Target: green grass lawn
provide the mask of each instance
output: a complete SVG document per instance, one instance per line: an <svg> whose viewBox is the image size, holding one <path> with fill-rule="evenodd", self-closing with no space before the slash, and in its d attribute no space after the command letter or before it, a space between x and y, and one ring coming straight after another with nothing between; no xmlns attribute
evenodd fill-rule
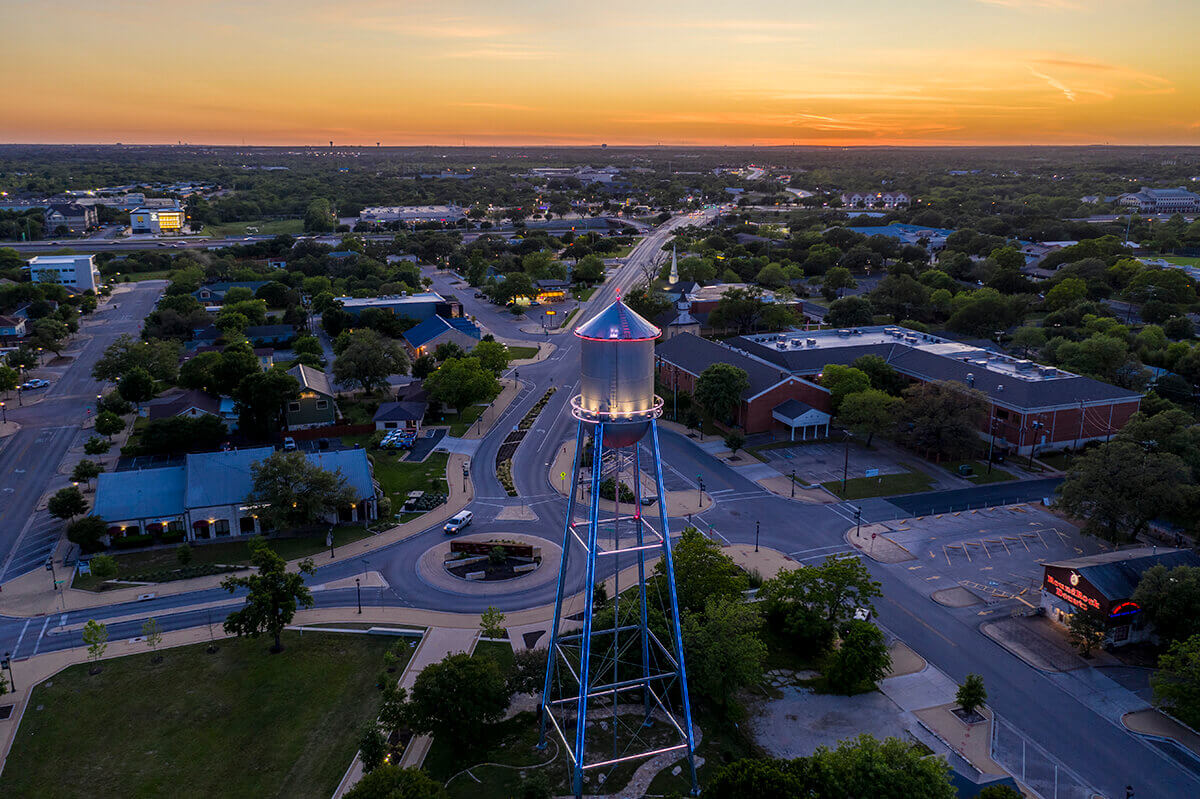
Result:
<svg viewBox="0 0 1200 799"><path fill-rule="evenodd" d="M575 299L580 302L586 302L595 292L599 287L594 285L584 288L574 289L574 295Z"/></svg>
<svg viewBox="0 0 1200 799"><path fill-rule="evenodd" d="M987 484L1010 481L1017 479L1014 475L999 468L994 463L989 475L986 462L975 460L963 460L944 463L940 465L953 474L964 478L977 485ZM972 469L972 473L968 475L960 475L958 470L961 465L969 465Z"/></svg>
<svg viewBox="0 0 1200 799"><path fill-rule="evenodd" d="M511 668L514 661L514 655L511 643L496 641L478 641L472 656L491 657L499 664L502 670L506 671Z"/></svg>
<svg viewBox="0 0 1200 799"><path fill-rule="evenodd" d="M552 783L565 790L567 777L564 755L554 743L544 751L537 750L538 724L533 713L523 712L488 729L482 740L473 744L436 737L422 766L436 781L445 782L464 769L486 762L503 763L516 766L530 766L545 762L557 753L554 763L547 767ZM521 783L520 771L513 769L491 767L472 768L477 781L464 774L451 781L446 790L452 799L509 799L517 793Z"/></svg>
<svg viewBox="0 0 1200 799"><path fill-rule="evenodd" d="M36 688L17 734L0 782L0 794L13 797L173 797L205 799L216 796L328 798L333 793L355 753L360 726L377 713L380 700L375 681L393 639L374 635L285 633L283 654L270 655L266 639L222 640L212 655L199 645L164 650L162 663L153 664L149 653L105 661L100 675L89 676L87 664L73 666Z"/></svg>
<svg viewBox="0 0 1200 799"><path fill-rule="evenodd" d="M510 360L523 360L535 357L537 355L539 348L535 346L513 346L509 345L507 350Z"/></svg>
<svg viewBox="0 0 1200 799"><path fill-rule="evenodd" d="M488 405L475 405L465 409L461 415L454 421L450 423L448 435L459 437L463 436L475 421L483 414Z"/></svg>
<svg viewBox="0 0 1200 799"><path fill-rule="evenodd" d="M1200 267L1200 257L1172 256L1155 256L1161 258L1169 263L1185 266Z"/></svg>
<svg viewBox="0 0 1200 799"><path fill-rule="evenodd" d="M247 231L247 227L257 227L257 235L298 235L304 232L302 219L286 219L284 220L264 220L245 222L232 222L205 226L200 235L212 237L228 237L233 236L256 235Z"/></svg>
<svg viewBox="0 0 1200 799"><path fill-rule="evenodd" d="M842 493L842 481L838 480L827 482L821 485L839 497L851 500L872 497L898 495L928 491L932 486L932 479L926 474L916 471L904 472L906 473L882 475L878 477L865 477L849 479L846 484L846 492Z"/></svg>
<svg viewBox="0 0 1200 799"><path fill-rule="evenodd" d="M142 552L124 553L117 551L110 552L118 563L118 579L149 572L175 569L180 566L176 545ZM209 544L191 544L191 565L221 564L249 566L249 547L245 538L233 541L220 541ZM270 546L287 561L317 554L326 550L325 537L323 533L310 536L267 539ZM334 528L334 548L349 544L371 535L370 531L360 525L343 524ZM86 590L99 590L101 582L91 575L76 575L71 587Z"/></svg>
<svg viewBox="0 0 1200 799"><path fill-rule="evenodd" d="M153 280L169 280L173 274L175 270L161 270L123 274L120 279L127 282L137 282Z"/></svg>
<svg viewBox="0 0 1200 799"><path fill-rule="evenodd" d="M423 463L413 463L402 460L403 452L396 450L371 450L370 455L374 462L374 473L383 491L392 501L393 512L400 512L408 493L415 490L446 492L445 476L449 453L431 453ZM343 436L343 442L347 444L362 443L371 436Z"/></svg>

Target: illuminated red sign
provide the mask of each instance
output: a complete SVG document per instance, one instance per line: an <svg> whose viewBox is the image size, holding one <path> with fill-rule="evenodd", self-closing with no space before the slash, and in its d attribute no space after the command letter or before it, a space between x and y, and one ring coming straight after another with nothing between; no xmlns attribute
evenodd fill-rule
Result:
<svg viewBox="0 0 1200 799"><path fill-rule="evenodd" d="M1127 601L1119 604L1110 612L1110 617L1115 617L1131 615L1140 612L1140 607L1135 603L1131 601Z"/></svg>
<svg viewBox="0 0 1200 799"><path fill-rule="evenodd" d="M1076 607L1085 609L1090 608L1099 609L1100 605L1099 601L1074 587L1063 583L1051 575L1045 574L1045 583L1050 587L1054 594L1064 599Z"/></svg>

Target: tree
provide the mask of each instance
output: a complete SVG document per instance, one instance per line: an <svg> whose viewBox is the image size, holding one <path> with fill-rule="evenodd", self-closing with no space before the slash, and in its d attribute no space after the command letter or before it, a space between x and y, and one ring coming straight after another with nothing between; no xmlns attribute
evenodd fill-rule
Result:
<svg viewBox="0 0 1200 799"><path fill-rule="evenodd" d="M1141 533L1152 519L1176 513L1185 505L1194 492L1186 465L1179 457L1169 453L1150 453L1131 441L1115 440L1089 450L1079 456L1059 489L1058 507L1069 515L1087 520L1082 531L1115 543L1127 543Z"/></svg>
<svg viewBox="0 0 1200 799"><path fill-rule="evenodd" d="M432 779L418 768L401 768L393 764L385 763L366 774L344 795L344 799L445 799L446 793L442 785Z"/></svg>
<svg viewBox="0 0 1200 799"><path fill-rule="evenodd" d="M191 546L185 541L176 546L176 559L181 567L186 567L191 562L193 554Z"/></svg>
<svg viewBox="0 0 1200 799"><path fill-rule="evenodd" d="M1047 343L1045 332L1042 328L1034 326L1021 326L1013 333L1011 341L1012 345L1021 349L1024 356L1028 358L1031 350L1038 350Z"/></svg>
<svg viewBox="0 0 1200 799"><path fill-rule="evenodd" d="M837 416L837 423L856 434L866 436L865 444L869 447L875 434L886 435L895 429L897 412L903 400L876 389L872 388L847 395L842 401Z"/></svg>
<svg viewBox="0 0 1200 799"><path fill-rule="evenodd" d="M276 451L264 459L251 465L253 488L248 501L260 503L259 514L266 517L276 529L297 529L312 525L335 513L339 509L361 500L339 470L332 472L320 467L301 452Z"/></svg>
<svg viewBox="0 0 1200 799"><path fill-rule="evenodd" d="M493 658L474 658L464 653L457 653L425 668L417 677L413 685L409 705L409 718L415 731L466 743L478 742L485 726L500 720L509 704L509 695L502 669Z"/></svg>
<svg viewBox="0 0 1200 799"><path fill-rule="evenodd" d="M879 583L872 580L865 566L856 559L829 556L821 565L805 565L781 572L760 586L758 595L765 603L768 620L811 650L819 650L827 646L837 628L850 621L859 608L872 609L872 599L882 596Z"/></svg>
<svg viewBox="0 0 1200 799"><path fill-rule="evenodd" d="M104 471L104 467L94 461L84 459L77 462L72 472L72 480L79 482L83 482L90 486L91 481L96 478Z"/></svg>
<svg viewBox="0 0 1200 799"><path fill-rule="evenodd" d="M971 454L978 445L978 431L980 423L986 416L989 402L981 392L947 380L915 384L904 391L904 400L897 413L899 437L909 447L950 458L965 457Z"/></svg>
<svg viewBox="0 0 1200 799"><path fill-rule="evenodd" d="M892 315L893 321L914 318L929 318L928 307L931 290L908 274L895 274L884 277L870 295L870 299L875 312Z"/></svg>
<svg viewBox="0 0 1200 799"><path fill-rule="evenodd" d="M704 796L710 799L745 799L750 796L759 799L793 799L806 795L808 788L806 762L802 759L794 761L755 758L737 760L719 768L704 788Z"/></svg>
<svg viewBox="0 0 1200 799"><path fill-rule="evenodd" d="M828 300L832 300L839 296L841 289L857 288L857 282L853 277L848 268L838 266L832 268L826 273L822 282L822 293Z"/></svg>
<svg viewBox="0 0 1200 799"><path fill-rule="evenodd" d="M1088 295L1087 281L1077 277L1069 277L1060 281L1044 294L1043 306L1050 311L1059 310L1072 307L1086 300Z"/></svg>
<svg viewBox="0 0 1200 799"><path fill-rule="evenodd" d="M95 674L99 672L98 662L107 649L108 633L107 626L94 620L89 620L85 625L81 633L81 640L87 647L89 659L94 663L89 673Z"/></svg>
<svg viewBox="0 0 1200 799"><path fill-rule="evenodd" d="M714 599L739 597L747 587L746 577L729 556L722 552L720 545L700 533L697 528L690 526L683 531L679 540L675 545L673 554L676 588L680 612L702 613L709 601ZM655 567L656 580L666 579L661 560Z"/></svg>
<svg viewBox="0 0 1200 799"><path fill-rule="evenodd" d="M725 290L710 315L709 322L712 327L733 327L740 333L748 332L756 328L763 312L767 306L760 288L732 288Z"/></svg>
<svg viewBox="0 0 1200 799"><path fill-rule="evenodd" d="M735 453L745 445L745 437L739 432L733 431L726 435L724 439L724 443L729 449L731 453Z"/></svg>
<svg viewBox="0 0 1200 799"><path fill-rule="evenodd" d="M53 517L60 519L67 520L83 514L88 510L88 504L81 491L76 486L70 486L61 489L51 496L48 502L48 510Z"/></svg>
<svg viewBox="0 0 1200 799"><path fill-rule="evenodd" d="M721 596L708 598L703 614L687 613L683 619L683 637L689 677L697 692L724 707L736 691L759 682L762 678L762 665L768 651L759 634L762 621L757 608L744 603L740 597Z"/></svg>
<svg viewBox="0 0 1200 799"><path fill-rule="evenodd" d="M908 384L907 379L901 375L883 358L877 355L863 355L853 361L851 366L867 374L872 388L894 395L899 395Z"/></svg>
<svg viewBox="0 0 1200 799"><path fill-rule="evenodd" d="M115 559L108 555L95 555L89 562L89 568L93 576L102 581L106 581L115 578L118 574L118 565Z"/></svg>
<svg viewBox="0 0 1200 799"><path fill-rule="evenodd" d="M1194 635L1185 640L1173 642L1168 651L1159 657L1159 671L1150 678L1155 702L1192 727L1200 727L1200 635Z"/></svg>
<svg viewBox="0 0 1200 799"><path fill-rule="evenodd" d="M632 310L644 318L651 320L671 309L671 303L661 292L655 291L649 283L645 283L631 290L622 298L626 305Z"/></svg>
<svg viewBox="0 0 1200 799"><path fill-rule="evenodd" d="M713 363L704 369L697 380L694 393L695 402L716 420L728 421L735 415L743 394L750 386L747 372L741 368L725 363Z"/></svg>
<svg viewBox="0 0 1200 799"><path fill-rule="evenodd" d="M246 604L229 615L224 624L225 631L230 634L255 638L264 633L271 635L275 641L270 651L274 653L282 652L281 633L294 617L298 607L312 607L314 600L302 576L316 574L312 558L301 561L298 572L287 572L285 561L262 539L257 537L250 540L250 561L259 573L244 577L227 577L220 585L231 594L242 588L247 590Z"/></svg>
<svg viewBox="0 0 1200 799"><path fill-rule="evenodd" d="M481 341L472 351L471 355L479 360L482 366L498 376L508 367L509 359L508 347L493 340L491 341Z"/></svg>
<svg viewBox="0 0 1200 799"><path fill-rule="evenodd" d="M1067 623L1068 636L1070 641L1082 657L1090 658L1093 651L1102 644L1107 634L1108 624L1104 614L1094 609L1089 608L1077 610L1068 618Z"/></svg>
<svg viewBox="0 0 1200 799"><path fill-rule="evenodd" d="M156 650L161 643L163 638L160 626L155 618L149 618L142 624L142 636L152 653L152 662L159 662L163 659Z"/></svg>
<svg viewBox="0 0 1200 799"><path fill-rule="evenodd" d="M580 259L573 268L571 274L574 281L582 283L595 283L601 281L604 276L604 262L598 255L590 254Z"/></svg>
<svg viewBox="0 0 1200 799"><path fill-rule="evenodd" d="M31 340L33 345L59 355L70 333L66 324L56 319L44 316L33 323Z"/></svg>
<svg viewBox="0 0 1200 799"><path fill-rule="evenodd" d="M986 702L987 694L982 676L972 673L967 675L963 683L959 686L956 692L956 701L965 716L971 716L975 714L976 710Z"/></svg>
<svg viewBox="0 0 1200 799"><path fill-rule="evenodd" d="M476 357L448 359L433 373L424 380L424 387L430 400L452 407L460 415L469 405L489 399L499 392L499 384L494 374L483 366Z"/></svg>
<svg viewBox="0 0 1200 799"><path fill-rule="evenodd" d="M984 786L977 795L976 799L1024 799L1024 795L1020 792L1007 785L999 784Z"/></svg>
<svg viewBox="0 0 1200 799"><path fill-rule="evenodd" d="M110 440L96 436L92 436L85 442L84 449L85 454L92 455L102 455L108 452L112 445Z"/></svg>
<svg viewBox="0 0 1200 799"><path fill-rule="evenodd" d="M19 374L16 370L5 364L0 364L0 392L7 394L15 389L19 382Z"/></svg>
<svg viewBox="0 0 1200 799"><path fill-rule="evenodd" d="M373 720L368 720L364 725L359 738L359 755L365 772L369 774L382 764L387 754L387 742L378 724Z"/></svg>
<svg viewBox="0 0 1200 799"><path fill-rule="evenodd" d="M450 358L461 358L466 356L466 352L455 342L449 340L438 345L433 354L436 361L443 362Z"/></svg>
<svg viewBox="0 0 1200 799"><path fill-rule="evenodd" d="M423 380L435 371L438 365L435 358L429 354L424 354L419 356L413 361L411 369L412 376L418 379Z"/></svg>
<svg viewBox="0 0 1200 799"><path fill-rule="evenodd" d="M68 540L78 545L85 553L97 551L102 547L101 538L108 533L106 521L96 516L86 516L68 524L66 531Z"/></svg>
<svg viewBox="0 0 1200 799"><path fill-rule="evenodd" d="M1166 566L1159 564L1152 567L1142 574L1131 600L1139 606L1147 621L1154 626L1155 632L1166 642L1182 641L1200 633L1200 568L1181 565L1168 570Z"/></svg>
<svg viewBox="0 0 1200 799"><path fill-rule="evenodd" d="M155 397L157 392L154 378L145 368L138 366L133 368L122 377L117 388L119 395L128 402L139 404L143 402L147 402Z"/></svg>
<svg viewBox="0 0 1200 799"><path fill-rule="evenodd" d="M177 372L180 348L179 341L154 339L145 341L136 340L130 334L122 334L108 347L93 368L93 376L99 381L111 381L139 366L145 369L157 380L173 383Z"/></svg>
<svg viewBox="0 0 1200 799"><path fill-rule="evenodd" d="M859 296L851 296L838 299L832 302L824 319L824 323L837 327L852 327L873 324L874 310L872 303L866 298Z"/></svg>
<svg viewBox="0 0 1200 799"><path fill-rule="evenodd" d="M830 391L831 409L837 414L844 399L851 394L865 391L871 388L871 381L867 374L853 367L837 364L826 364L823 369L820 378L821 385Z"/></svg>
<svg viewBox="0 0 1200 799"><path fill-rule="evenodd" d="M385 339L376 331L369 329L359 329L348 334L348 341L335 360L333 366L334 377L340 383L360 386L365 392L370 393L387 385L387 380L391 375L407 373L409 366L408 357L397 343Z"/></svg>
<svg viewBox="0 0 1200 799"><path fill-rule="evenodd" d="M879 680L886 676L891 666L891 659L883 633L872 622L855 619L848 622L842 633L840 646L826 658L824 673L827 683L835 692L850 695L866 690L871 690Z"/></svg>
<svg viewBox="0 0 1200 799"><path fill-rule="evenodd" d="M337 221L333 213L328 200L323 198L316 198L309 203L304 216L304 231L309 232L333 232Z"/></svg>
<svg viewBox="0 0 1200 799"><path fill-rule="evenodd" d="M489 638L499 639L504 637L506 632L504 625L505 615L495 607L489 605L481 615L480 626L481 633L484 637Z"/></svg>
<svg viewBox="0 0 1200 799"><path fill-rule="evenodd" d="M284 410L287 402L300 397L299 383L295 378L278 369L272 369L265 372L257 372L244 377L233 393L238 413L238 428L242 433L262 439L268 439L281 428Z"/></svg>
<svg viewBox="0 0 1200 799"><path fill-rule="evenodd" d="M111 440L111 436L119 433L124 429L125 425L124 421L114 413L108 411L104 411L97 415L94 424L96 432L107 437Z"/></svg>

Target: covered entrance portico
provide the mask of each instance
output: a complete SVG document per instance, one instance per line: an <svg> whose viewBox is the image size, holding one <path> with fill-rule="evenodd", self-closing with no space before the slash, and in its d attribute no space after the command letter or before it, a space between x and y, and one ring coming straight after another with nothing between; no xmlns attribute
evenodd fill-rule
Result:
<svg viewBox="0 0 1200 799"><path fill-rule="evenodd" d="M772 409L772 417L790 429L790 440L813 440L829 437L830 415L795 399L788 399Z"/></svg>

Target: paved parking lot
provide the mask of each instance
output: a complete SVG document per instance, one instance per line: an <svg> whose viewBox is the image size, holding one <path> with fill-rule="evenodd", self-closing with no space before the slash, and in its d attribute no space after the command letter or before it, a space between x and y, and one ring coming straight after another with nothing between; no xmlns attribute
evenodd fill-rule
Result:
<svg viewBox="0 0 1200 799"><path fill-rule="evenodd" d="M797 476L810 483L818 484L841 479L846 465L846 445L838 442L819 442L759 451L779 473L787 477L794 468ZM878 469L879 475L904 473L910 470L882 451L868 449L852 442L849 449L848 478L863 477L868 469Z"/></svg>
<svg viewBox="0 0 1200 799"><path fill-rule="evenodd" d="M1042 564L1103 551L1097 540L1083 537L1077 529L1038 506L1028 505L944 514L889 523L888 537L911 553L914 559L896 564L892 568L905 572L929 594L938 593L949 605L955 595L939 593L954 588L966 589L985 605L1014 600L1036 606L1042 578Z"/></svg>

